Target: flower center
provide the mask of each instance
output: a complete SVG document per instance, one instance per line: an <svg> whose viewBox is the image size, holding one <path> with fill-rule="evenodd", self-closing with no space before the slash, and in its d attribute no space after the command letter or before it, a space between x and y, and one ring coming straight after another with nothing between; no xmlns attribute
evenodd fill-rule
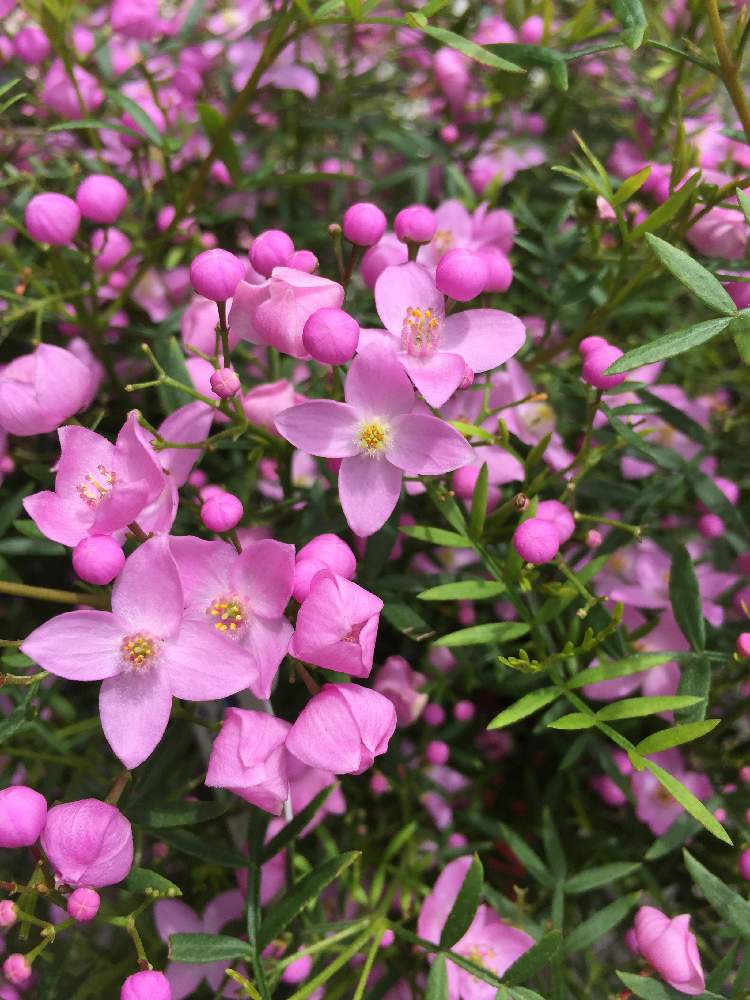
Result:
<svg viewBox="0 0 750 1000"><path fill-rule="evenodd" d="M147 671L151 666L159 651L160 641L144 633L137 633L123 638L121 645L121 653L123 661L133 671L139 673Z"/></svg>
<svg viewBox="0 0 750 1000"><path fill-rule="evenodd" d="M551 407L545 403L534 402L527 404L523 414L523 420L529 430L535 433L544 434L554 429L554 413Z"/></svg>
<svg viewBox="0 0 750 1000"><path fill-rule="evenodd" d="M475 944L470 946L466 953L466 957L475 964L483 968L490 968L487 964L487 960L494 957L494 950L486 946L482 946Z"/></svg>
<svg viewBox="0 0 750 1000"><path fill-rule="evenodd" d="M375 457L385 449L391 442L391 430L387 423L378 418L372 418L361 423L357 432L356 443L363 453Z"/></svg>
<svg viewBox="0 0 750 1000"><path fill-rule="evenodd" d="M411 356L420 357L431 357L437 348L440 337L441 315L429 308L409 306L406 311L402 327L401 340L402 349Z"/></svg>
<svg viewBox="0 0 750 1000"><path fill-rule="evenodd" d="M432 246L436 254L441 257L454 245L454 238L453 233L449 230L437 230L433 238Z"/></svg>
<svg viewBox="0 0 750 1000"><path fill-rule="evenodd" d="M244 605L237 595L219 597L212 601L206 610L206 614L212 621L215 629L221 633L233 638L240 634L247 622L247 615Z"/></svg>
<svg viewBox="0 0 750 1000"><path fill-rule="evenodd" d="M360 636L366 622L361 622L352 625L348 633L343 637L342 641L352 644L358 644Z"/></svg>
<svg viewBox="0 0 750 1000"><path fill-rule="evenodd" d="M83 481L76 486L76 491L80 499L89 507L96 507L103 497L107 495L116 481L115 473L107 469L102 465L98 465L97 470L98 479L93 473L87 473Z"/></svg>

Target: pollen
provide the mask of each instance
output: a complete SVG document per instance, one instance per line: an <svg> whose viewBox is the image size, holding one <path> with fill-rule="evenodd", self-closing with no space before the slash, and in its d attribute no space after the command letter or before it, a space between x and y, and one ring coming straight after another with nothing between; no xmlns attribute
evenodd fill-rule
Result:
<svg viewBox="0 0 750 1000"><path fill-rule="evenodd" d="M382 452L389 444L391 440L390 427L380 419L375 418L362 422L358 430L356 441L362 452L371 456L375 456Z"/></svg>
<svg viewBox="0 0 750 1000"><path fill-rule="evenodd" d="M103 497L107 495L117 480L115 473L107 469L102 465L98 465L95 476L93 473L87 473L83 481L76 486L76 491L79 497L87 506L96 507Z"/></svg>
<svg viewBox="0 0 750 1000"><path fill-rule="evenodd" d="M487 963L488 959L494 958L495 953L493 949L484 945L479 945L475 944L470 946L465 956L471 960L474 964L483 968L489 968Z"/></svg>
<svg viewBox="0 0 750 1000"><path fill-rule="evenodd" d="M229 637L234 637L238 635L247 623L247 616L245 608L239 597L235 595L221 597L214 599L205 611L217 631Z"/></svg>
<svg viewBox="0 0 750 1000"><path fill-rule="evenodd" d="M135 672L141 672L148 669L158 652L158 641L145 634L141 633L124 637L121 644L121 655L126 664Z"/></svg>
<svg viewBox="0 0 750 1000"><path fill-rule="evenodd" d="M438 230L433 237L432 245L437 254L441 256L447 252L454 245L454 238L453 233L449 230Z"/></svg>
<svg viewBox="0 0 750 1000"><path fill-rule="evenodd" d="M406 311L402 327L401 340L402 349L411 356L420 357L430 357L438 347L442 317L434 310L417 306L409 306Z"/></svg>

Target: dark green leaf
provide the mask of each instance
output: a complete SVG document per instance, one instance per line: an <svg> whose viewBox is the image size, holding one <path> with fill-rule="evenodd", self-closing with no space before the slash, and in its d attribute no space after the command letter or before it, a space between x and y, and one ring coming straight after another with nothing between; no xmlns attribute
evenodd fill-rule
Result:
<svg viewBox="0 0 750 1000"><path fill-rule="evenodd" d="M124 884L126 889L132 892L150 895L165 895L170 897L181 896L182 892L177 885L156 872L142 868L132 868Z"/></svg>
<svg viewBox="0 0 750 1000"><path fill-rule="evenodd" d="M645 760L645 766L673 796L685 810L696 819L711 833L720 840L731 845L732 840L710 810L691 792L679 781L675 777L651 760Z"/></svg>
<svg viewBox="0 0 750 1000"><path fill-rule="evenodd" d="M467 580L432 587L416 595L419 600L428 601L475 600L496 598L506 590L505 586L501 581L485 580Z"/></svg>
<svg viewBox="0 0 750 1000"><path fill-rule="evenodd" d="M678 545L675 551L671 566L669 582L669 593L673 614L681 631L694 650L701 652L705 650L705 625L698 583L690 554L684 546Z"/></svg>
<svg viewBox="0 0 750 1000"><path fill-rule="evenodd" d="M488 49L449 30L428 25L413 23L418 29L441 44L457 50L471 59L491 68L512 73L521 73L525 72L523 68L501 58Z"/></svg>
<svg viewBox="0 0 750 1000"><path fill-rule="evenodd" d="M239 154L233 141L230 131L226 130L224 117L213 105L198 103L197 108L202 126L212 145L216 145L218 156L226 166L234 183L239 183L242 173Z"/></svg>
<svg viewBox="0 0 750 1000"><path fill-rule="evenodd" d="M640 866L640 862L615 862L583 870L567 879L564 885L565 892L571 894L580 894L608 885L636 871Z"/></svg>
<svg viewBox="0 0 750 1000"><path fill-rule="evenodd" d="M450 948L463 937L473 920L480 901L483 883L483 868L478 856L474 855L467 870L464 880L444 925L440 938L440 948Z"/></svg>
<svg viewBox="0 0 750 1000"><path fill-rule="evenodd" d="M221 816L228 811L230 805L218 802L176 802L128 812L129 819L140 825L157 828L188 826L208 821Z"/></svg>
<svg viewBox="0 0 750 1000"><path fill-rule="evenodd" d="M715 276L686 253L652 234L647 234L646 238L651 248L664 266L690 291L710 308L724 316L733 317L737 315L737 308L727 291Z"/></svg>
<svg viewBox="0 0 750 1000"><path fill-rule="evenodd" d="M448 978L446 966L446 957L442 954L436 955L431 967L427 983L425 994L425 1000L449 1000L448 985Z"/></svg>
<svg viewBox="0 0 750 1000"><path fill-rule="evenodd" d="M628 242L634 242L645 234L650 233L662 227L675 216L689 201L696 194L700 181L700 174L696 173L677 190L672 193L667 200L657 207L650 215L631 231L628 237Z"/></svg>
<svg viewBox="0 0 750 1000"><path fill-rule="evenodd" d="M469 524L469 535L476 540L481 539L484 527L487 509L489 484L487 463L485 462L482 466L473 491Z"/></svg>
<svg viewBox="0 0 750 1000"><path fill-rule="evenodd" d="M442 637L434 642L435 646L452 647L508 642L518 638L529 631L529 625L519 622L497 622L473 626L451 633Z"/></svg>
<svg viewBox="0 0 750 1000"><path fill-rule="evenodd" d="M626 987L630 990L633 995L641 1000L684 1000L685 993L677 990L658 980L637 975L617 971L617 975ZM724 1000L720 995L706 991L697 996L697 1000Z"/></svg>
<svg viewBox="0 0 750 1000"><path fill-rule="evenodd" d="M435 631L413 608L406 604L389 601L385 601L382 613L384 618L398 631L416 641L422 641L434 635Z"/></svg>
<svg viewBox="0 0 750 1000"><path fill-rule="evenodd" d="M231 846L220 843L213 837L209 839L186 830L166 828L159 833L160 838L173 846L179 851L188 855L210 863L232 868L244 868L247 864L247 858Z"/></svg>
<svg viewBox="0 0 750 1000"><path fill-rule="evenodd" d="M248 942L224 934L190 933L179 933L170 935L169 946L169 958L175 962L200 964L216 962L225 962L230 963L239 958L249 959L250 955Z"/></svg>
<svg viewBox="0 0 750 1000"><path fill-rule="evenodd" d="M488 726L488 730L500 729L513 724L545 707L557 698L561 693L557 687L545 687L526 694L495 716Z"/></svg>
<svg viewBox="0 0 750 1000"><path fill-rule="evenodd" d="M596 717L602 721L612 721L616 720L643 717L690 706L701 700L693 696L676 696L643 696L624 699L609 704L596 713Z"/></svg>
<svg viewBox="0 0 750 1000"><path fill-rule="evenodd" d="M701 700L693 707L683 709L676 713L676 719L680 722L701 724L705 718L711 686L711 666L708 658L700 655L694 655L682 664L678 693L692 695L697 697Z"/></svg>
<svg viewBox="0 0 750 1000"><path fill-rule="evenodd" d="M540 67L548 71L552 86L561 91L567 91L569 83L568 78L567 63L564 55L558 51L542 46L511 43L495 43L487 46L489 50L502 58L506 58L515 64L524 68Z"/></svg>
<svg viewBox="0 0 750 1000"><path fill-rule="evenodd" d="M555 929L550 931L539 941L517 959L503 975L503 981L511 986L523 984L534 976L549 963L562 947L562 935L559 930Z"/></svg>
<svg viewBox="0 0 750 1000"><path fill-rule="evenodd" d="M261 863L265 863L286 847L291 841L295 839L308 824L323 805L334 789L338 787L338 782L333 782L317 794L300 812L296 814L290 822L285 824L280 831L263 846Z"/></svg>
<svg viewBox="0 0 750 1000"><path fill-rule="evenodd" d="M720 879L706 868L685 849L683 853L688 871L693 881L719 916L722 922L731 925L746 941L750 941L750 903L728 886Z"/></svg>
<svg viewBox="0 0 750 1000"><path fill-rule="evenodd" d="M550 889L554 884L554 879L550 871L541 859L517 833L503 823L497 823L503 839L516 857L534 879Z"/></svg>
<svg viewBox="0 0 750 1000"><path fill-rule="evenodd" d="M642 366L681 354L710 340L725 330L732 321L729 317L707 321L684 329L667 334L653 341L627 352L606 370L606 374L617 374L627 372Z"/></svg>
<svg viewBox="0 0 750 1000"><path fill-rule="evenodd" d="M629 48L636 49L642 44L647 26L647 22L642 3L638 0L612 0L612 12L623 27L622 36Z"/></svg>
<svg viewBox="0 0 750 1000"><path fill-rule="evenodd" d="M634 893L617 899L575 927L566 937L564 941L564 951L569 954L585 949L592 945L624 920L637 901L639 894Z"/></svg>
<svg viewBox="0 0 750 1000"><path fill-rule="evenodd" d="M154 122L146 112L134 101L121 92L114 90L107 90L107 96L127 113L144 133L138 137L142 140L144 136L155 146L161 147L163 143L163 138Z"/></svg>

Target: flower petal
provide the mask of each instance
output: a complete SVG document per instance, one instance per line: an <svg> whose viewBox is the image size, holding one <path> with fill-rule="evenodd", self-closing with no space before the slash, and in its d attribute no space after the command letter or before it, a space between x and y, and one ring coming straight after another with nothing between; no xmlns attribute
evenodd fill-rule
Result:
<svg viewBox="0 0 750 1000"><path fill-rule="evenodd" d="M122 624L109 612L92 610L68 612L52 618L36 629L25 639L20 648L23 653L31 658L43 669L63 678L79 681L91 681L115 677L123 668L120 647L124 634Z"/></svg>
<svg viewBox="0 0 750 1000"><path fill-rule="evenodd" d="M450 353L440 351L428 358L413 357L407 354L399 354L400 360L414 385L430 406L438 408L444 404L459 387L464 376L466 365L460 354Z"/></svg>
<svg viewBox="0 0 750 1000"><path fill-rule="evenodd" d="M176 562L171 554L167 537L155 537L141 544L128 559L114 586L112 596L112 611L122 621L135 630L143 630L158 638L165 638L177 632L183 613L183 594Z"/></svg>
<svg viewBox="0 0 750 1000"><path fill-rule="evenodd" d="M412 411L416 399L411 384L395 352L388 344L370 345L357 355L351 365L345 381L345 401L352 406L361 420L372 416L385 418Z"/></svg>
<svg viewBox="0 0 750 1000"><path fill-rule="evenodd" d="M273 618L282 615L291 597L294 582L295 554L294 546L271 539L265 539L247 546L235 561L230 574L233 589L243 597L248 598L253 612L265 618Z"/></svg>
<svg viewBox="0 0 750 1000"><path fill-rule="evenodd" d="M176 536L169 539L170 550L176 561L185 599L186 605L190 611L203 615L213 600L230 592L230 569L237 557L235 550L229 543L219 540L206 540L191 536Z"/></svg>
<svg viewBox="0 0 750 1000"><path fill-rule="evenodd" d="M208 624L185 622L176 637L165 646L163 662L172 692L176 697L188 700L201 701L223 698L247 688L254 677L253 660L237 642L223 638Z"/></svg>
<svg viewBox="0 0 750 1000"><path fill-rule="evenodd" d="M443 323L441 339L441 349L461 355L469 367L475 372L482 372L494 369L518 353L525 341L525 328L520 319L505 311L490 309L467 310L450 316Z"/></svg>
<svg viewBox="0 0 750 1000"><path fill-rule="evenodd" d="M385 458L372 457L368 455L359 455L352 458L344 458L339 473L339 497L347 522L354 533L362 537L369 536L380 529L394 510L401 491L402 471Z"/></svg>
<svg viewBox="0 0 750 1000"><path fill-rule="evenodd" d="M326 400L315 400L291 407L281 412L275 419L275 425L280 434L296 447L316 456L338 458L356 455L359 449L356 440L356 433L359 422L358 415L352 407L343 403Z"/></svg>
<svg viewBox="0 0 750 1000"><path fill-rule="evenodd" d="M129 770L136 767L149 757L162 738L170 716L172 700L167 673L162 664L140 673L129 671L104 681L100 690L99 705L102 727L105 736L114 753Z"/></svg>
<svg viewBox="0 0 750 1000"><path fill-rule="evenodd" d="M251 655L255 663L255 671L249 683L250 688L257 698L265 699L270 697L272 686L279 666L288 650L293 631L291 624L284 618L264 618L252 616L249 623L241 644Z"/></svg>
<svg viewBox="0 0 750 1000"><path fill-rule="evenodd" d="M444 421L430 415L414 413L395 418L392 425L392 441L386 450L387 459L409 475L439 475L470 464L474 458L473 449L457 430Z"/></svg>
<svg viewBox="0 0 750 1000"><path fill-rule="evenodd" d="M25 498L22 505L44 536L62 544L72 547L88 535L95 513L77 498L64 497L53 491L41 491Z"/></svg>
<svg viewBox="0 0 750 1000"><path fill-rule="evenodd" d="M441 317L444 312L444 297L436 288L434 279L422 265L413 262L387 267L376 280L374 292L375 302L379 318L388 331L400 337L408 308L430 309Z"/></svg>

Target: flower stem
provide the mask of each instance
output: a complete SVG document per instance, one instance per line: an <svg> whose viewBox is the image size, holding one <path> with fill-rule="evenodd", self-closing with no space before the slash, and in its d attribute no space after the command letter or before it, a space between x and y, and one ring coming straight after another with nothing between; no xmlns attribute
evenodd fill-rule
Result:
<svg viewBox="0 0 750 1000"><path fill-rule="evenodd" d="M73 605L80 604L102 609L109 609L109 600L108 596L33 586L11 581L0 581L0 593L8 594L14 596L23 597Z"/></svg>
<svg viewBox="0 0 750 1000"><path fill-rule="evenodd" d="M739 72L739 66L735 61L729 48L720 15L717 0L705 0L706 11L715 49L719 62L722 80L729 95L742 125L748 143L750 143L750 110L745 95Z"/></svg>

